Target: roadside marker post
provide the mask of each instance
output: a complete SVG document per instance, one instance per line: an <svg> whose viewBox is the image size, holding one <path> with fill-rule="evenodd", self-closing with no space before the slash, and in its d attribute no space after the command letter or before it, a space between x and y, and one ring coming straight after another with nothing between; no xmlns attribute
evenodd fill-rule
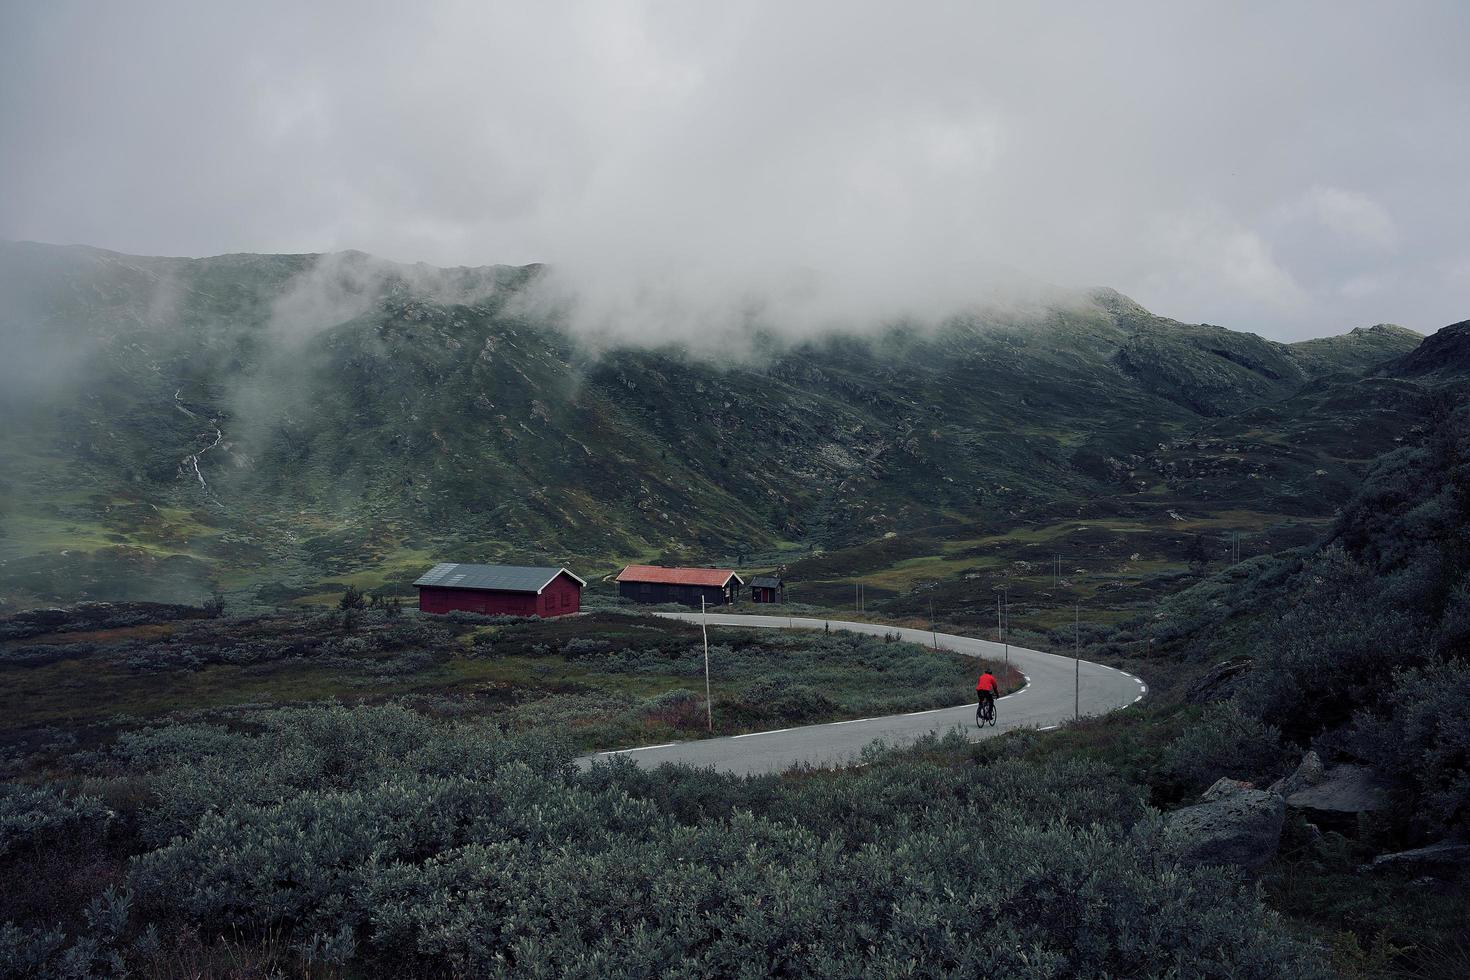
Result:
<svg viewBox="0 0 1470 980"><path fill-rule="evenodd" d="M710 680L709 650L707 626L707 606L705 598L701 596L702 625L706 687L707 722L709 732L713 733L711 691Z"/></svg>
<svg viewBox="0 0 1470 980"><path fill-rule="evenodd" d="M1080 720L1080 602L1075 605L1074 622L1074 720Z"/></svg>
<svg viewBox="0 0 1470 980"><path fill-rule="evenodd" d="M1003 637L1005 649L1005 664L1008 671L1009 665L1009 605L1008 586L1003 590L1004 602L1004 618Z"/></svg>
<svg viewBox="0 0 1470 980"><path fill-rule="evenodd" d="M937 642L937 633L935 625L933 599L931 594L929 599L931 628L931 637L933 648L936 652L939 650Z"/></svg>

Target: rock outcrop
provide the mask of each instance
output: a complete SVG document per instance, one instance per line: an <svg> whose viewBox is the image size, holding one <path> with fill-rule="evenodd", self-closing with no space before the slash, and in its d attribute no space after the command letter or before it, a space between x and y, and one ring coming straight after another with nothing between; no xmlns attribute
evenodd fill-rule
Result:
<svg viewBox="0 0 1470 980"><path fill-rule="evenodd" d="M1321 783L1325 774L1325 768L1316 751L1308 751L1295 771L1272 784L1267 790L1288 798L1293 794L1310 788Z"/></svg>
<svg viewBox="0 0 1470 980"><path fill-rule="evenodd" d="M1240 658L1222 662L1215 665L1192 685L1186 694L1186 701L1192 704L1203 704L1228 698L1233 695L1239 683L1253 668L1254 662L1248 658Z"/></svg>
<svg viewBox="0 0 1470 980"><path fill-rule="evenodd" d="M1280 791L1289 807L1326 813L1354 814L1385 809L1389 803L1388 792L1381 780L1370 768L1345 763L1322 771L1320 759L1314 764L1318 771L1314 776L1309 772L1304 775L1302 770L1308 765L1305 759L1303 766L1284 781Z"/></svg>
<svg viewBox="0 0 1470 980"><path fill-rule="evenodd" d="M1198 864L1230 864L1249 869L1259 868L1270 860L1278 849L1285 818L1285 801L1279 794L1256 789L1249 783L1222 777L1203 794L1200 803L1176 811L1168 815L1166 833L1170 848L1181 859Z"/></svg>
<svg viewBox="0 0 1470 980"><path fill-rule="evenodd" d="M1410 871L1419 873L1454 872L1470 864L1470 843L1458 842L1441 842L1428 846L1406 851L1379 855L1369 864L1363 866L1361 870L1382 871Z"/></svg>

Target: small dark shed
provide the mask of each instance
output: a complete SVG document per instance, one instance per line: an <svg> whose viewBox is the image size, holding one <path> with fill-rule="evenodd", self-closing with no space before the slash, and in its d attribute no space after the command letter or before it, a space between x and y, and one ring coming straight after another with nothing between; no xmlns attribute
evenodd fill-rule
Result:
<svg viewBox="0 0 1470 980"><path fill-rule="evenodd" d="M431 613L463 611L487 614L550 617L578 612L580 605L580 592L586 582L565 568L440 563L413 583L419 588L419 609Z"/></svg>
<svg viewBox="0 0 1470 980"><path fill-rule="evenodd" d="M751 579L750 583L751 591L751 601L757 603L784 603L784 582L782 578L775 576L758 576Z"/></svg>
<svg viewBox="0 0 1470 980"><path fill-rule="evenodd" d="M726 569L696 568L674 568L654 566L629 565L618 576L619 596L639 603L679 603L699 608L702 599L707 605L726 605L735 602L737 588L745 584L734 571Z"/></svg>

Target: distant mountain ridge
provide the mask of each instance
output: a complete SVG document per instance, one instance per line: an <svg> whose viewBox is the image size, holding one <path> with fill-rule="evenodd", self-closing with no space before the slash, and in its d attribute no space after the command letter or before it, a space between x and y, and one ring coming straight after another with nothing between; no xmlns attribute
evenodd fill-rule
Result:
<svg viewBox="0 0 1470 980"><path fill-rule="evenodd" d="M60 596L101 574L82 566L122 553L141 570L172 560L189 588L348 575L370 567L395 577L432 558L613 562L668 554L730 558L849 543L941 524L996 526L1058 514L1132 513L1148 520L1186 504L1316 513L1349 493L1356 467L1420 420L1423 403L1452 373L1418 373L1418 334L1386 325L1296 344L1158 318L1111 289L1023 321L985 313L956 317L930 333L899 326L873 334L770 341L752 359L720 364L673 347L593 350L524 300L540 266L449 269L393 264L359 253L153 259L84 248L0 242L0 328L11 351L6 409L17 422L0 435L0 596Z"/></svg>
<svg viewBox="0 0 1470 980"><path fill-rule="evenodd" d="M1420 378L1431 375L1441 375L1450 377L1470 375L1470 319L1444 327L1407 353L1386 364L1380 369L1380 373L1409 378Z"/></svg>

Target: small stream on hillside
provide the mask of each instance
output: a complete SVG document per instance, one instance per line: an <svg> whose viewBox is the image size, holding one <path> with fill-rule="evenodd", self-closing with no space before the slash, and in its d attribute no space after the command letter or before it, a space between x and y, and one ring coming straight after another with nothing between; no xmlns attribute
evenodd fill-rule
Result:
<svg viewBox="0 0 1470 980"><path fill-rule="evenodd" d="M214 437L212 443L197 451L187 455L180 461L179 470L181 474L192 473L209 499L219 505L219 500L213 493L202 473L199 461L204 454L219 446L223 439L223 432L217 423L218 419L210 418L207 423L214 428ZM187 408L182 402L181 389L177 389L174 398L174 407L192 419L200 420L201 416Z"/></svg>

